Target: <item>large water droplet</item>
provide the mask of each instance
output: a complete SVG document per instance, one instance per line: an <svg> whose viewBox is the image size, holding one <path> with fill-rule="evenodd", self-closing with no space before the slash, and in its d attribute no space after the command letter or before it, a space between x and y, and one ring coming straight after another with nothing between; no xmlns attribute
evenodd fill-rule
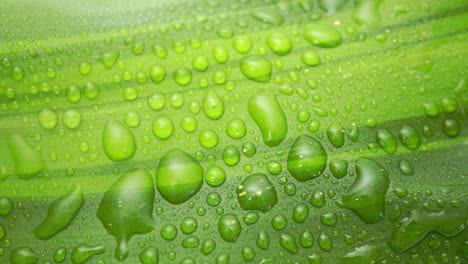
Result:
<svg viewBox="0 0 468 264"><path fill-rule="evenodd" d="M325 169L327 160L327 155L320 142L313 138L306 135L300 135L294 142L289 152L287 163L288 170L295 179L302 182L315 178L321 175Z"/></svg>
<svg viewBox="0 0 468 264"><path fill-rule="evenodd" d="M144 170L135 170L124 174L105 192L98 209L97 216L110 235L115 237L118 245L115 250L115 257L121 261L126 259L129 252L127 243L133 235L147 233L153 230L153 220L152 215L153 211L154 189L154 183L151 174Z"/></svg>
<svg viewBox="0 0 468 264"><path fill-rule="evenodd" d="M27 247L19 247L14 249L11 253L10 258L10 263L13 264L35 264L39 261L39 257L31 248Z"/></svg>
<svg viewBox="0 0 468 264"><path fill-rule="evenodd" d="M383 218L385 210L385 196L390 183L387 171L379 165L373 161L365 158L359 158L356 162L356 178L352 185L348 189L342 198L343 207L350 209L364 222L370 224L378 222Z"/></svg>
<svg viewBox="0 0 468 264"><path fill-rule="evenodd" d="M161 159L156 170L156 185L159 192L164 199L173 204L180 204L185 202L198 192L202 186L203 182L203 169L199 163L196 160L186 153L177 149L173 149L165 154Z"/></svg>
<svg viewBox="0 0 468 264"><path fill-rule="evenodd" d="M220 219L218 225L218 230L220 235L222 239L228 242L236 242L242 230L241 224L236 215L232 214L224 214Z"/></svg>

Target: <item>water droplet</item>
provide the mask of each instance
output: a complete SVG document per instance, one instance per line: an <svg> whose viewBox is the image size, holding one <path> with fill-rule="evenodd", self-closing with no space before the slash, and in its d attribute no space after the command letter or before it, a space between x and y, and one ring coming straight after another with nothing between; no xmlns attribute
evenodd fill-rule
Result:
<svg viewBox="0 0 468 264"><path fill-rule="evenodd" d="M396 152L397 148L397 140L393 134L389 131L386 129L380 129L377 131L376 138L377 144L386 152L390 154L392 154Z"/></svg>
<svg viewBox="0 0 468 264"><path fill-rule="evenodd" d="M71 223L81 208L84 202L84 197L79 187L68 194L61 197L54 201L50 206L46 217L33 231L34 235L39 239L46 240L51 238L68 227Z"/></svg>
<svg viewBox="0 0 468 264"><path fill-rule="evenodd" d="M276 96L269 92L265 91L256 94L251 97L248 102L248 110L249 114L261 130L264 143L270 147L278 146L284 139L288 131L287 119L283 110L277 100Z"/></svg>
<svg viewBox="0 0 468 264"><path fill-rule="evenodd" d="M258 173L250 175L238 186L236 190L237 196L238 201L243 210L258 210L264 212L269 211L278 201L277 194L273 184L269 181L267 177L263 174Z"/></svg>
<svg viewBox="0 0 468 264"><path fill-rule="evenodd" d="M80 62L78 65L78 69L81 74L84 75L88 75L91 71L92 67L91 63L87 62Z"/></svg>
<svg viewBox="0 0 468 264"><path fill-rule="evenodd" d="M282 167L281 163L280 163L276 161L271 161L267 163L266 166L268 172L273 175L279 175L282 171Z"/></svg>
<svg viewBox="0 0 468 264"><path fill-rule="evenodd" d="M201 248L201 252L205 255L209 255L210 254L215 250L216 246L216 242L212 239L208 238L202 242Z"/></svg>
<svg viewBox="0 0 468 264"><path fill-rule="evenodd" d="M357 1L355 6L352 12L352 18L357 24L361 26L364 25L377 25L381 22L381 17L379 11L379 7L382 2L381 0L375 1L366 1L360 0L362 1Z"/></svg>
<svg viewBox="0 0 468 264"><path fill-rule="evenodd" d="M284 17L280 14L278 10L261 8L251 13L251 16L255 19L262 22L274 25L280 25L284 23Z"/></svg>
<svg viewBox="0 0 468 264"><path fill-rule="evenodd" d="M325 196L323 191L319 190L315 190L312 194L312 196L309 202L312 205L317 208L322 208L325 204Z"/></svg>
<svg viewBox="0 0 468 264"><path fill-rule="evenodd" d="M328 14L326 15L332 15L334 14L342 8L343 8L348 1L346 0L319 0L318 3L320 8Z"/></svg>
<svg viewBox="0 0 468 264"><path fill-rule="evenodd" d="M455 99L451 98L443 98L442 101L442 106L444 110L445 113L450 114L454 113L457 110L458 106L457 102Z"/></svg>
<svg viewBox="0 0 468 264"><path fill-rule="evenodd" d="M81 89L78 87L74 85L71 85L66 88L65 92L67 100L73 103L78 102L81 98Z"/></svg>
<svg viewBox="0 0 468 264"><path fill-rule="evenodd" d="M31 248L27 247L17 247L11 252L10 259L10 263L13 264L35 264L39 261L39 257L38 256Z"/></svg>
<svg viewBox="0 0 468 264"><path fill-rule="evenodd" d="M169 241L170 241L174 240L177 236L178 231L176 226L172 224L167 224L161 228L161 237L166 240Z"/></svg>
<svg viewBox="0 0 468 264"><path fill-rule="evenodd" d="M212 130L208 129L204 129L206 130L201 131L199 137L199 141L202 146L207 149L211 149L215 147L218 143L218 137L217 133Z"/></svg>
<svg viewBox="0 0 468 264"><path fill-rule="evenodd" d="M195 218L191 217L185 217L182 221L180 227L181 231L185 234L187 235L191 234L196 231L196 230L198 226L198 222Z"/></svg>
<svg viewBox="0 0 468 264"><path fill-rule="evenodd" d="M196 56L192 61L192 67L196 70L202 72L206 70L208 68L209 64L207 57L203 55L199 55L201 56Z"/></svg>
<svg viewBox="0 0 468 264"><path fill-rule="evenodd" d="M58 116L52 109L48 108L44 108L38 112L37 115L38 121L41 126L46 129L51 129L55 128L58 122Z"/></svg>
<svg viewBox="0 0 468 264"><path fill-rule="evenodd" d="M320 142L313 138L306 135L301 135L296 139L291 148L288 155L287 166L288 170L295 179L302 182L315 178L321 175L325 169L327 160L327 155Z"/></svg>
<svg viewBox="0 0 468 264"><path fill-rule="evenodd" d="M218 63L222 64L226 63L229 58L229 54L227 49L223 46L219 45L215 45L213 48L213 57L216 61Z"/></svg>
<svg viewBox="0 0 468 264"><path fill-rule="evenodd" d="M54 252L54 257L53 255L54 262L59 263L61 263L65 261L67 254L67 249L63 247L58 247Z"/></svg>
<svg viewBox="0 0 468 264"><path fill-rule="evenodd" d="M267 233L263 230L261 230L258 234L257 236L256 243L258 247L264 250L267 250L269 246L270 242L270 239Z"/></svg>
<svg viewBox="0 0 468 264"><path fill-rule="evenodd" d="M255 252L251 247L247 246L246 246L242 248L242 255L245 262L250 262L255 256Z"/></svg>
<svg viewBox="0 0 468 264"><path fill-rule="evenodd" d="M357 176L353 184L348 189L342 198L343 207L350 209L364 222L370 224L378 222L383 218L385 210L385 196L390 183L388 175L384 168L383 168L375 162L365 158L359 158L356 162L356 172Z"/></svg>
<svg viewBox="0 0 468 264"><path fill-rule="evenodd" d="M305 248L309 248L313 245L314 241L314 238L313 233L308 230L306 230L301 234L300 241L300 245Z"/></svg>
<svg viewBox="0 0 468 264"><path fill-rule="evenodd" d="M180 122L181 127L187 132L194 132L196 129L198 125L197 121L194 117L190 116L184 116Z"/></svg>
<svg viewBox="0 0 468 264"><path fill-rule="evenodd" d="M333 48L339 46L342 42L342 37L340 32L333 28L326 26L318 24L309 24L304 27L303 35L305 39L312 44L319 47L326 48Z"/></svg>
<svg viewBox="0 0 468 264"><path fill-rule="evenodd" d="M110 51L103 53L98 59L103 65L105 68L106 69L111 69L115 64L119 58L120 56L120 52L118 51Z"/></svg>
<svg viewBox="0 0 468 264"><path fill-rule="evenodd" d="M102 137L102 141L104 150L109 159L116 161L122 161L130 158L135 154L136 148L135 138L131 130L130 130L120 122L113 120L109 120L105 125L103 130Z"/></svg>
<svg viewBox="0 0 468 264"><path fill-rule="evenodd" d="M156 172L156 185L159 192L164 199L173 204L180 204L185 202L198 192L202 186L203 182L203 169L199 163L194 158L182 151L177 149L173 149L165 154L160 160Z"/></svg>
<svg viewBox="0 0 468 264"><path fill-rule="evenodd" d="M226 178L226 172L220 167L216 165L212 165L206 170L205 179L207 184L212 187L217 187L221 185L225 182Z"/></svg>
<svg viewBox="0 0 468 264"><path fill-rule="evenodd" d="M330 161L330 170L335 178L340 179L344 177L347 173L348 167L348 162L345 160L338 159L334 159Z"/></svg>
<svg viewBox="0 0 468 264"><path fill-rule="evenodd" d="M133 100L137 99L138 95L138 91L133 87L128 87L124 89L123 89L122 93L124 98L129 101L133 101Z"/></svg>
<svg viewBox="0 0 468 264"><path fill-rule="evenodd" d="M400 129L399 134L399 138L402 144L407 148L411 150L415 150L419 147L421 142L419 132L413 126L409 125L405 125Z"/></svg>
<svg viewBox="0 0 468 264"><path fill-rule="evenodd" d="M206 197L206 203L209 205L214 207L218 205L221 201L221 195L216 192L210 192Z"/></svg>
<svg viewBox="0 0 468 264"><path fill-rule="evenodd" d="M189 68L184 67L176 70L175 69L174 75L174 79L176 83L182 86L188 85L191 81L192 79L192 73Z"/></svg>
<svg viewBox="0 0 468 264"><path fill-rule="evenodd" d="M218 226L218 230L220 235L222 239L228 242L236 242L242 230L241 224L236 215L232 214L225 214L220 218Z"/></svg>
<svg viewBox="0 0 468 264"><path fill-rule="evenodd" d="M100 90L99 86L93 83L89 82L85 84L83 88L83 94L84 94L86 98L90 99L94 99L95 98L99 95L100 91Z"/></svg>
<svg viewBox="0 0 468 264"><path fill-rule="evenodd" d="M327 252L330 252L333 246L333 244L331 238L328 234L322 232L319 236L317 241L319 245L319 247L323 250Z"/></svg>
<svg viewBox="0 0 468 264"><path fill-rule="evenodd" d="M268 47L269 47L271 51L278 55L283 56L287 55L291 50L292 48L292 42L290 38L285 34L280 32L275 32L271 34L267 37L266 43Z"/></svg>
<svg viewBox="0 0 468 264"><path fill-rule="evenodd" d="M121 261L126 259L129 253L128 242L134 234L144 234L150 232L154 227L152 215L153 210L154 190L154 183L151 174L144 170L135 170L124 174L114 183L109 188L104 194L98 209L97 216L109 234L115 237L117 244L115 251L115 258Z"/></svg>
<svg viewBox="0 0 468 264"><path fill-rule="evenodd" d="M168 138L173 134L174 130L174 125L171 119L165 116L159 116L153 121L152 126L152 130L154 135L158 138L163 140Z"/></svg>
<svg viewBox="0 0 468 264"><path fill-rule="evenodd" d="M139 113L135 111L128 111L125 116L125 123L130 127L134 128L139 126L141 119Z"/></svg>
<svg viewBox="0 0 468 264"><path fill-rule="evenodd" d="M96 255L103 254L105 251L105 247L102 245L90 246L83 244L78 244L72 251L71 256L71 260L73 264L82 264L86 262L92 257Z"/></svg>
<svg viewBox="0 0 468 264"><path fill-rule="evenodd" d="M327 136L332 145L336 148L339 148L343 146L344 144L344 137L345 129L340 125L336 123L333 123L328 127L327 132Z"/></svg>
<svg viewBox="0 0 468 264"><path fill-rule="evenodd" d="M233 39L233 47L238 53L245 54L249 52L252 48L253 44L251 39L247 36L239 36Z"/></svg>
<svg viewBox="0 0 468 264"><path fill-rule="evenodd" d="M224 104L222 100L218 94L212 89L210 89L205 96L203 102L202 107L203 111L207 117L213 120L217 120L217 119L221 118L224 113L225 109Z"/></svg>
<svg viewBox="0 0 468 264"><path fill-rule="evenodd" d="M428 212L421 209L411 210L411 213L409 217L403 219L399 227L395 228L389 241L391 249L398 253L401 253L411 248L424 238L430 231L435 231L447 237L455 236L464 230L466 222L466 214L461 213L453 210L449 211L449 209L439 212Z"/></svg>
<svg viewBox="0 0 468 264"><path fill-rule="evenodd" d="M65 111L62 116L62 122L64 125L66 127L70 129L74 129L78 127L81 123L81 115L77 110L71 109L69 109Z"/></svg>
<svg viewBox="0 0 468 264"><path fill-rule="evenodd" d="M367 263L373 263L375 262L380 258L381 254L381 250L376 246L365 245L356 248L351 252L347 253L342 259L341 263L346 264Z"/></svg>
<svg viewBox="0 0 468 264"><path fill-rule="evenodd" d="M290 253L292 254L296 254L298 253L298 249L297 244L293 236L289 234L285 233L281 233L280 236L280 240L279 238L280 244L281 246Z"/></svg>
<svg viewBox="0 0 468 264"><path fill-rule="evenodd" d="M167 56L167 51L165 47L163 45L155 43L151 48L153 53L153 54L160 58L165 59Z"/></svg>
<svg viewBox="0 0 468 264"><path fill-rule="evenodd" d="M247 131L245 124L241 119L237 118L235 118L228 122L226 126L226 132L228 135L230 137L234 139L240 139L244 137Z"/></svg>
<svg viewBox="0 0 468 264"><path fill-rule="evenodd" d="M254 144L252 142L248 141L242 145L242 151L245 155L246 157L250 158L254 156L256 152L256 148Z"/></svg>
<svg viewBox="0 0 468 264"><path fill-rule="evenodd" d="M328 213L323 213L320 217L320 221L323 225L328 226L332 226L332 227L336 226L337 218L336 214L333 212L326 212Z"/></svg>
<svg viewBox="0 0 468 264"><path fill-rule="evenodd" d="M442 127L442 131L449 137L457 137L460 133L461 128L460 124L457 120L453 119L445 119Z"/></svg>
<svg viewBox="0 0 468 264"><path fill-rule="evenodd" d="M305 64L309 66L316 66L320 64L321 63L321 59L319 55L313 50L309 50L309 51L304 52L301 57L301 61Z"/></svg>
<svg viewBox="0 0 468 264"><path fill-rule="evenodd" d="M18 135L12 135L9 140L9 149L14 161L15 167L15 175L17 175L22 179L28 179L36 175L45 168L45 164L40 154L40 149L34 149L26 142L22 136Z"/></svg>
<svg viewBox="0 0 468 264"><path fill-rule="evenodd" d="M251 80L259 82L269 82L271 78L272 70L272 64L269 60L257 55L247 55L242 58L239 63L240 70L245 77Z"/></svg>
<svg viewBox="0 0 468 264"><path fill-rule="evenodd" d="M10 198L6 197L0 197L0 216L8 216L11 212L13 208L13 202Z"/></svg>
<svg viewBox="0 0 468 264"><path fill-rule="evenodd" d="M24 75L24 71L22 67L18 66L14 66L11 71L11 78L14 80L19 81L23 79Z"/></svg>
<svg viewBox="0 0 468 264"><path fill-rule="evenodd" d="M403 159L399 161L399 169L401 173L407 176L412 176L414 173L413 167L411 165L409 161Z"/></svg>
<svg viewBox="0 0 468 264"><path fill-rule="evenodd" d="M307 217L308 217L309 213L309 207L306 205L301 203L301 204L296 205L296 206L293 210L293 217L292 217L295 222L300 223L304 222Z"/></svg>
<svg viewBox="0 0 468 264"><path fill-rule="evenodd" d="M271 221L271 226L272 224L273 229L277 230L281 230L285 228L287 225L287 218L282 214L278 214L274 216Z"/></svg>
<svg viewBox="0 0 468 264"><path fill-rule="evenodd" d="M150 246L140 253L139 258L142 264L158 264L159 262L159 253L158 249L154 246Z"/></svg>
<svg viewBox="0 0 468 264"><path fill-rule="evenodd" d="M433 103L425 103L423 104L424 110L427 116L431 117L435 117L439 115L439 110L437 106Z"/></svg>
<svg viewBox="0 0 468 264"><path fill-rule="evenodd" d="M248 225L252 225L256 223L259 219L260 217L258 212L254 211L249 211L251 212L247 212L243 217L244 222Z"/></svg>
<svg viewBox="0 0 468 264"><path fill-rule="evenodd" d="M156 84L158 84L162 82L165 79L166 75L166 70L163 65L155 64L150 67L149 72L150 79Z"/></svg>

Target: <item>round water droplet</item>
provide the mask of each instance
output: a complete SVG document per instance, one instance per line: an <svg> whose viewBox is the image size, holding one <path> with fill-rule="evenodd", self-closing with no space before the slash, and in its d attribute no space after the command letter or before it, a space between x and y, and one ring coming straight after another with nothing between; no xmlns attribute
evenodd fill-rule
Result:
<svg viewBox="0 0 468 264"><path fill-rule="evenodd" d="M247 131L245 124L241 119L237 118L235 118L228 122L226 126L226 132L228 135L230 137L234 139L240 139L244 137Z"/></svg>
<svg viewBox="0 0 468 264"><path fill-rule="evenodd" d="M192 61L192 67L196 70L201 72L205 71L208 67L209 63L207 57L202 55L195 57Z"/></svg>
<svg viewBox="0 0 468 264"><path fill-rule="evenodd" d="M201 248L201 252L205 255L207 255L211 254L216 247L216 243L213 239L209 238L202 242Z"/></svg>
<svg viewBox="0 0 468 264"><path fill-rule="evenodd" d="M442 127L442 131L449 137L457 137L460 133L461 128L460 124L457 120L453 119L445 119Z"/></svg>
<svg viewBox="0 0 468 264"><path fill-rule="evenodd" d="M165 116L159 116L153 121L152 125L152 129L153 133L157 138L162 139L167 139L173 134L174 130L174 125L171 119Z"/></svg>
<svg viewBox="0 0 468 264"><path fill-rule="evenodd" d="M287 225L287 218L282 214L277 214L272 218L271 223L272 227L276 230L280 230L284 229Z"/></svg>
<svg viewBox="0 0 468 264"><path fill-rule="evenodd" d="M304 222L307 217L308 217L309 213L309 207L305 204L301 204L303 203L299 204L293 209L293 217L292 217L295 222L300 223Z"/></svg>
<svg viewBox="0 0 468 264"><path fill-rule="evenodd" d="M252 211L251 212L247 212L243 217L244 222L248 225L252 225L256 223L259 219L260 217L258 212Z"/></svg>
<svg viewBox="0 0 468 264"><path fill-rule="evenodd" d="M128 111L125 116L125 121L128 126L134 128L139 126L140 122L140 116L138 112L134 111Z"/></svg>
<svg viewBox="0 0 468 264"><path fill-rule="evenodd" d="M176 226L172 224L167 224L161 228L161 237L166 240L169 241L170 241L174 240L177 236L178 231Z"/></svg>
<svg viewBox="0 0 468 264"><path fill-rule="evenodd" d="M53 255L54 262L59 263L61 263L65 261L67 255L67 251L66 248L62 247L58 247L54 252L54 257Z"/></svg>
<svg viewBox="0 0 468 264"><path fill-rule="evenodd" d="M411 150L415 150L419 147L421 142L419 132L413 126L409 125L405 125L400 129L399 134L399 138L403 145L407 148Z"/></svg>
<svg viewBox="0 0 468 264"><path fill-rule="evenodd" d="M226 172L220 167L216 165L212 165L206 170L205 179L207 184L212 187L217 187L221 185L225 182L226 178Z"/></svg>
<svg viewBox="0 0 468 264"><path fill-rule="evenodd" d="M313 50L309 50L309 51L304 52L301 57L301 61L305 64L309 66L316 66L320 64L321 62L320 56Z"/></svg>
<svg viewBox="0 0 468 264"><path fill-rule="evenodd" d="M165 105L166 103L166 99L163 93L155 93L149 96L148 95L147 103L149 107L153 110L157 111L162 109Z"/></svg>
<svg viewBox="0 0 468 264"><path fill-rule="evenodd" d="M242 54L248 53L252 48L252 46L253 44L251 39L247 36L239 36L233 39L233 49Z"/></svg>
<svg viewBox="0 0 468 264"><path fill-rule="evenodd" d="M300 135L295 141L292 146L288 155L287 166L288 170L295 179L302 182L315 178L322 174L325 169L327 160L327 155L320 142L311 137L304 135Z"/></svg>
<svg viewBox="0 0 468 264"><path fill-rule="evenodd" d="M330 161L330 170L335 178L339 179L344 177L347 173L348 167L348 162L345 160L338 159L334 159Z"/></svg>
<svg viewBox="0 0 468 264"><path fill-rule="evenodd" d="M24 71L22 67L18 66L14 66L11 71L11 78L14 80L19 81L23 79L24 75Z"/></svg>
<svg viewBox="0 0 468 264"><path fill-rule="evenodd" d="M241 224L236 215L232 214L224 214L220 219L218 225L218 230L220 235L222 239L228 242L236 242L242 230Z"/></svg>
<svg viewBox="0 0 468 264"><path fill-rule="evenodd" d="M46 129L51 129L55 128L58 122L58 116L52 109L48 108L43 108L45 109L40 110L37 114L38 121L41 126Z"/></svg>
<svg viewBox="0 0 468 264"><path fill-rule="evenodd" d="M223 64L226 63L229 58L229 54L227 49L223 46L219 45L215 45L213 48L213 57L217 63Z"/></svg>
<svg viewBox="0 0 468 264"><path fill-rule="evenodd" d="M65 92L67 100L73 103L78 102L81 98L81 91L79 87L72 85L66 88Z"/></svg>
<svg viewBox="0 0 468 264"><path fill-rule="evenodd" d="M333 212L326 212L328 213L323 213L320 217L320 221L323 225L330 226L336 226L337 218L336 214Z"/></svg>
<svg viewBox="0 0 468 264"><path fill-rule="evenodd" d="M124 89L123 90L123 95L126 100L131 101L135 100L138 96L138 91L133 87L128 87Z"/></svg>
<svg viewBox="0 0 468 264"><path fill-rule="evenodd" d="M278 201L277 194L273 184L269 181L267 177L263 174L258 173L250 175L236 188L237 198L242 209L247 210L258 210L264 212L269 211Z"/></svg>
<svg viewBox="0 0 468 264"><path fill-rule="evenodd" d="M322 232L319 236L317 241L321 249L327 252L330 252L333 246L333 244L331 238L328 234Z"/></svg>
<svg viewBox="0 0 468 264"><path fill-rule="evenodd" d="M308 230L306 230L301 234L300 241L300 245L305 248L309 248L313 245L314 241L314 238L313 233Z"/></svg>
<svg viewBox="0 0 468 264"><path fill-rule="evenodd" d="M85 84L83 88L83 94L84 94L86 98L90 99L94 99L95 98L99 95L100 91L100 90L99 86L93 83L89 82Z"/></svg>
<svg viewBox="0 0 468 264"><path fill-rule="evenodd" d="M267 170L270 174L275 175L279 175L282 171L282 167L281 163L280 163L276 161L269 161L266 165Z"/></svg>
<svg viewBox="0 0 468 264"><path fill-rule="evenodd" d="M255 256L255 252L251 247L247 246L246 246L242 248L242 255L245 262L250 262Z"/></svg>
<svg viewBox="0 0 468 264"><path fill-rule="evenodd" d="M158 64L155 64L151 66L149 70L149 75L151 79L155 84L159 84L160 83L165 79L166 75L166 70L163 66Z"/></svg>
<svg viewBox="0 0 468 264"><path fill-rule="evenodd" d="M342 37L340 32L333 28L326 26L318 24L309 24L304 27L303 35L305 39L312 44L324 48L333 48L339 46L342 42Z"/></svg>
<svg viewBox="0 0 468 264"><path fill-rule="evenodd" d="M192 72L187 68L185 67L177 69L174 73L174 78L175 82L182 86L188 85L191 82L192 78Z"/></svg>
<svg viewBox="0 0 468 264"><path fill-rule="evenodd" d="M256 55L249 55L242 58L239 62L239 66L241 71L243 75L249 79L259 82L266 82L270 81L272 72L272 63L268 60L260 56Z"/></svg>
<svg viewBox="0 0 468 264"><path fill-rule="evenodd" d="M194 117L190 116L184 116L180 122L181 127L187 132L194 132L196 129L198 125L198 123L196 119Z"/></svg>
<svg viewBox="0 0 468 264"><path fill-rule="evenodd" d="M212 130L208 129L204 129L206 130L201 131L199 137L199 141L202 146L207 149L211 149L215 147L218 143L218 137L217 133Z"/></svg>
<svg viewBox="0 0 468 264"><path fill-rule="evenodd" d="M139 258L141 263L144 264L158 264L159 262L159 253L158 249L154 246L148 246L144 251L140 253Z"/></svg>
<svg viewBox="0 0 468 264"><path fill-rule="evenodd" d="M219 193L215 192L209 192L206 198L206 203L209 205L214 207L218 205L221 201L221 197Z"/></svg>
<svg viewBox="0 0 468 264"><path fill-rule="evenodd" d="M291 40L286 34L279 32L274 32L267 37L266 43L270 50L278 55L282 56L286 55L290 52L292 48L292 44Z"/></svg>
<svg viewBox="0 0 468 264"><path fill-rule="evenodd" d="M196 231L196 230L198 226L198 222L195 218L191 217L185 217L182 221L180 227L181 231L186 235L191 234Z"/></svg>
<svg viewBox="0 0 468 264"><path fill-rule="evenodd" d="M116 161L120 161L125 160L132 157L136 150L136 144L134 136L132 132L125 126L121 123L117 121L113 120L109 120L104 127L102 137L102 141L104 150L106 154L111 160Z"/></svg>
<svg viewBox="0 0 468 264"><path fill-rule="evenodd" d="M226 165L231 166L235 166L240 160L240 154L238 150L235 146L231 145L230 145L226 147L225 148L223 152L223 159Z"/></svg>
<svg viewBox="0 0 468 264"><path fill-rule="evenodd" d="M321 190L315 190L312 194L312 196L309 202L311 205L317 208L322 208L325 204L325 196L323 191Z"/></svg>
<svg viewBox="0 0 468 264"><path fill-rule="evenodd" d="M78 111L73 109L70 109L64 112L62 118L62 122L67 128L72 129L77 128L81 123L81 115Z"/></svg>
<svg viewBox="0 0 468 264"><path fill-rule="evenodd" d="M186 153L177 149L175 149L168 152L161 158L156 171L156 185L159 192L164 199L173 204L180 204L188 200L199 191L203 183L203 169L199 163L196 160Z"/></svg>
<svg viewBox="0 0 468 264"><path fill-rule="evenodd" d="M256 148L254 144L252 142L248 141L242 145L242 151L245 155L246 157L250 158L254 156L256 152Z"/></svg>

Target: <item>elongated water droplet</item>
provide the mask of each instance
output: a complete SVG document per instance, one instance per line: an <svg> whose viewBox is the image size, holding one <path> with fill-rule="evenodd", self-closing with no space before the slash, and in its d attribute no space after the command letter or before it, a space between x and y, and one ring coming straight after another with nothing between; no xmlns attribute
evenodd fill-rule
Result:
<svg viewBox="0 0 468 264"><path fill-rule="evenodd" d="M109 120L105 125L103 130L102 137L102 142L104 150L109 159L116 161L122 161L130 158L135 154L136 148L135 138L131 130L124 125L118 121L113 120Z"/></svg>
<svg viewBox="0 0 468 264"><path fill-rule="evenodd" d="M334 147L339 148L343 146L344 144L344 132L345 132L344 128L340 125L336 123L333 123L328 127L327 132L327 137Z"/></svg>
<svg viewBox="0 0 468 264"><path fill-rule="evenodd" d="M415 150L416 149L420 146L421 142L420 136L418 131L413 126L409 125L405 125L400 129L399 134L399 138L403 145L407 148L411 150Z"/></svg>
<svg viewBox="0 0 468 264"><path fill-rule="evenodd" d="M151 79L155 84L159 84L160 83L165 79L166 75L166 70L163 65L155 64L151 66L149 70L149 75Z"/></svg>
<svg viewBox="0 0 468 264"><path fill-rule="evenodd" d="M222 239L228 242L236 242L242 230L241 224L236 215L232 214L224 214L220 219L218 225L218 230L220 235Z"/></svg>
<svg viewBox="0 0 468 264"><path fill-rule="evenodd" d="M340 32L333 28L326 26L318 24L307 24L304 28L303 34L305 39L312 44L319 47L326 48L333 48L339 46L342 42L342 37Z"/></svg>
<svg viewBox="0 0 468 264"><path fill-rule="evenodd" d="M277 100L276 96L269 92L263 91L252 96L248 102L248 110L249 114L259 127L262 133L262 137L264 142L267 146L272 147L279 145L284 139L288 131L287 119L283 110Z"/></svg>
<svg viewBox="0 0 468 264"><path fill-rule="evenodd" d="M394 154L397 149L397 141L395 137L391 132L386 129L379 129L377 132L376 136L376 140L379 146L386 152L390 154Z"/></svg>
<svg viewBox="0 0 468 264"><path fill-rule="evenodd" d="M53 202L52 203L49 208L46 218L35 228L33 232L36 237L40 239L45 240L49 239L57 234L69 226L81 208L84 202L84 198L82 193L80 187L78 187L70 193L61 197Z"/></svg>
<svg viewBox="0 0 468 264"><path fill-rule="evenodd" d="M14 249L11 253L10 258L10 263L13 264L35 264L39 261L39 257L31 248L27 247L19 247Z"/></svg>
<svg viewBox="0 0 468 264"><path fill-rule="evenodd" d="M282 56L286 55L291 51L292 47L292 42L290 38L285 34L280 32L274 32L267 37L266 43L270 50L278 55Z"/></svg>
<svg viewBox="0 0 468 264"><path fill-rule="evenodd" d="M294 142L289 152L287 162L287 166L288 170L295 179L302 182L315 178L321 175L325 169L327 160L327 155L320 142L313 138L306 135L300 135Z"/></svg>
<svg viewBox="0 0 468 264"><path fill-rule="evenodd" d="M144 170L136 170L124 174L105 192L98 209L97 216L109 234L115 237L117 244L115 251L115 258L121 261L126 259L129 252L127 243L134 234L144 234L150 232L154 227L152 215L153 211L154 189L154 183L151 174Z"/></svg>
<svg viewBox="0 0 468 264"><path fill-rule="evenodd" d="M284 23L284 17L280 14L278 10L274 9L267 9L261 8L251 13L251 16L255 19L262 22L274 25L280 25Z"/></svg>
<svg viewBox="0 0 468 264"><path fill-rule="evenodd" d="M189 199L199 191L203 183L203 169L199 163L196 160L186 153L177 149L173 149L165 154L161 159L156 170L156 185L159 192L164 199L173 204L179 204L183 203Z"/></svg>
<svg viewBox="0 0 468 264"><path fill-rule="evenodd" d="M359 25L370 25L375 26L379 24L381 20L381 16L379 12L379 7L383 0L359 0L355 2L356 4L352 12L352 19Z"/></svg>
<svg viewBox="0 0 468 264"><path fill-rule="evenodd" d="M78 244L72 251L71 256L71 260L73 264L82 264L86 262L91 258L96 255L103 254L105 251L105 247L102 245L90 246L83 244Z"/></svg>
<svg viewBox="0 0 468 264"><path fill-rule="evenodd" d="M264 250L267 250L269 246L270 242L270 239L267 233L263 230L261 230L257 236L257 238L256 243L258 247Z"/></svg>
<svg viewBox="0 0 468 264"><path fill-rule="evenodd" d="M368 263L372 263L376 262L379 258L381 254L381 250L376 246L366 245L355 248L352 252L347 253L342 259L341 263L344 264L351 264Z"/></svg>
<svg viewBox="0 0 468 264"><path fill-rule="evenodd" d="M281 233L280 236L280 245L290 253L292 254L296 254L298 253L298 249L297 244L294 237L292 235L285 233Z"/></svg>

